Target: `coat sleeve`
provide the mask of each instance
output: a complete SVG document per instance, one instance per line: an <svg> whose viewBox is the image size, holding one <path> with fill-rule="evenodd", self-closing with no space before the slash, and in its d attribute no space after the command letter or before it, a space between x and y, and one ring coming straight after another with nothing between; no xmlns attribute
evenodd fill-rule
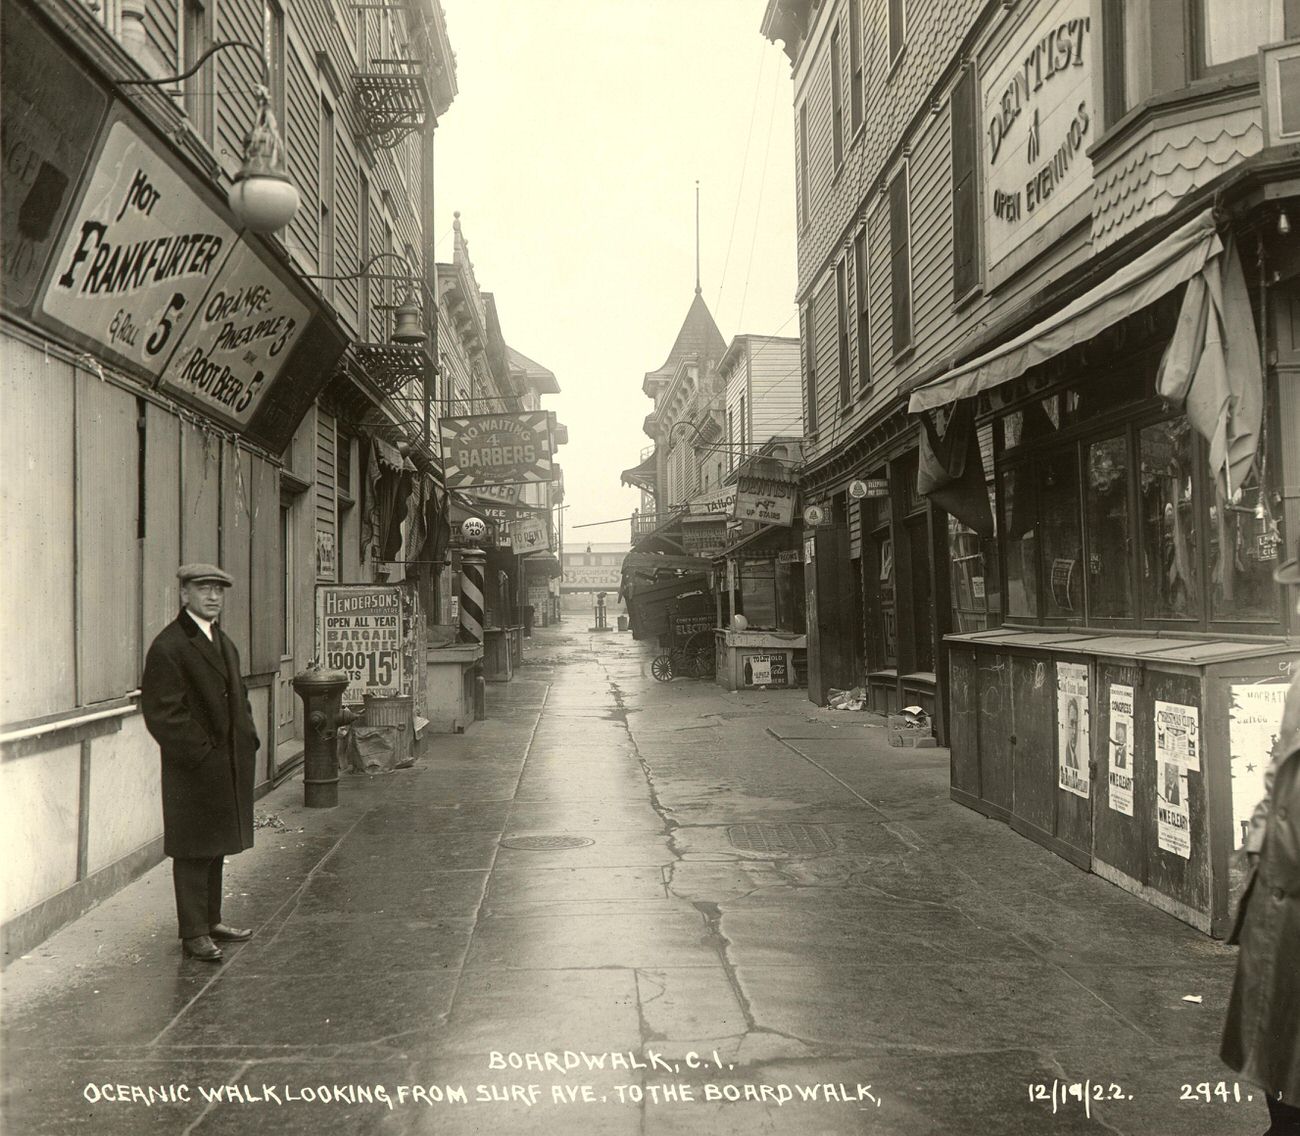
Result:
<svg viewBox="0 0 1300 1136"><path fill-rule="evenodd" d="M179 759L192 766L200 765L211 753L213 744L207 732L191 713L184 679L173 659L155 644L147 654L141 692L141 706L147 728L158 743L166 760Z"/></svg>

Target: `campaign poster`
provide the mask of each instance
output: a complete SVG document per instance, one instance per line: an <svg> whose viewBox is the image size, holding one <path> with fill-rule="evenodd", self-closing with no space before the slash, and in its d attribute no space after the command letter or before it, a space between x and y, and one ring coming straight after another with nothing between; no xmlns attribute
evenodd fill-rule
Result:
<svg viewBox="0 0 1300 1136"><path fill-rule="evenodd" d="M1229 731L1234 850L1244 846L1249 820L1257 804L1264 796L1264 776L1278 738L1288 685L1285 681L1247 684L1231 684L1230 689Z"/></svg>
<svg viewBox="0 0 1300 1136"><path fill-rule="evenodd" d="M1090 796L1088 667L1084 664L1058 663L1056 668L1058 684L1058 784L1060 788L1086 799Z"/></svg>
<svg viewBox="0 0 1300 1136"><path fill-rule="evenodd" d="M1199 748L1199 711L1197 707L1158 701L1154 701L1155 750L1157 785L1157 842L1160 849L1190 860L1190 823L1188 805L1188 771L1200 769Z"/></svg>
<svg viewBox="0 0 1300 1136"><path fill-rule="evenodd" d="M1132 748L1134 738L1133 717L1134 688L1126 685L1111 684L1109 689L1108 790L1108 807L1130 818L1134 815L1133 805L1134 763Z"/></svg>

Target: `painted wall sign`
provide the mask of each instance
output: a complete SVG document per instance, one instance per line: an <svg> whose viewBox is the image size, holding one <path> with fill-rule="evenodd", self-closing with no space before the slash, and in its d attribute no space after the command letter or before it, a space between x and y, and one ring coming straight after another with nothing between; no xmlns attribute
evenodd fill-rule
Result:
<svg viewBox="0 0 1300 1136"><path fill-rule="evenodd" d="M440 419L440 427L447 485L452 488L531 482L549 482L552 478L552 455L548 411L529 412Z"/></svg>
<svg viewBox="0 0 1300 1136"><path fill-rule="evenodd" d="M563 572L563 583L566 587L590 589L595 588L604 588L610 590L617 590L620 584L621 576L621 566L588 566L570 567L566 565Z"/></svg>
<svg viewBox="0 0 1300 1136"><path fill-rule="evenodd" d="M191 323L182 334L161 379L161 385L201 405L206 412L241 428L248 424L263 397L290 356L293 347L306 328L312 312L248 243L240 243L225 262Z"/></svg>
<svg viewBox="0 0 1300 1136"><path fill-rule="evenodd" d="M1058 787L1086 799L1090 794L1089 683L1087 665L1058 662L1056 666L1058 686Z"/></svg>
<svg viewBox="0 0 1300 1136"><path fill-rule="evenodd" d="M1265 796L1264 776L1280 732L1282 716L1289 684L1285 682L1231 684L1230 689L1229 738L1234 850L1244 845L1249 820L1256 806Z"/></svg>
<svg viewBox="0 0 1300 1136"><path fill-rule="evenodd" d="M179 169L134 122L119 116L110 126L83 195L47 272L47 282L34 312L39 322L53 322L126 368L156 379L176 348L184 328L197 315L203 299L236 244L236 233L224 217L193 189Z"/></svg>
<svg viewBox="0 0 1300 1136"><path fill-rule="evenodd" d="M1133 745L1134 739L1133 722L1134 688L1126 685L1111 684L1109 688L1108 791L1108 808L1130 817L1134 816L1133 807L1134 764Z"/></svg>
<svg viewBox="0 0 1300 1136"><path fill-rule="evenodd" d="M36 294L43 269L64 222L109 103L108 94L80 68L66 49L58 45L40 20L24 6L4 0L0 44L0 103L3 107L3 193L0 197L0 252L3 262L1 294L6 308L27 313Z"/></svg>
<svg viewBox="0 0 1300 1136"><path fill-rule="evenodd" d="M347 704L354 705L362 702L365 694L395 696L402 694L402 603L400 587L391 586L351 585L322 585L317 587L316 634L317 656L326 668L347 673L351 681L342 699Z"/></svg>
<svg viewBox="0 0 1300 1136"><path fill-rule="evenodd" d="M787 665L787 656L783 653L775 654L755 654L743 655L743 685L747 687L772 686L788 686L790 681Z"/></svg>
<svg viewBox="0 0 1300 1136"><path fill-rule="evenodd" d="M509 527L512 551L517 554L548 550L549 546L547 526L541 518L534 516L528 516L512 522Z"/></svg>
<svg viewBox="0 0 1300 1136"><path fill-rule="evenodd" d="M796 487L788 483L757 478L740 477L737 482L734 511L734 517L738 520L785 526L793 525L795 511Z"/></svg>
<svg viewBox="0 0 1300 1136"><path fill-rule="evenodd" d="M699 495L688 503L687 509L691 516L733 516L735 510L737 491L735 486L715 488Z"/></svg>
<svg viewBox="0 0 1300 1136"><path fill-rule="evenodd" d="M682 532L682 546L689 555L710 556L721 551L727 543L727 530L725 520L688 520L683 521Z"/></svg>
<svg viewBox="0 0 1300 1136"><path fill-rule="evenodd" d="M1090 102L1094 48L1088 0L1060 0L1043 6L1039 18L1029 22L981 68L983 96L982 141L987 262L992 269L1091 186L1091 165L1084 152L1097 135L1097 116Z"/></svg>

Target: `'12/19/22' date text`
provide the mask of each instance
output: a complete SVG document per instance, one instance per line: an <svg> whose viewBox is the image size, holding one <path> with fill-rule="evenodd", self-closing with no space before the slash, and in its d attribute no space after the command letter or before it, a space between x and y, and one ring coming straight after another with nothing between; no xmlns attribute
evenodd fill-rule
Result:
<svg viewBox="0 0 1300 1136"><path fill-rule="evenodd" d="M1064 1081L1054 1078L1052 1082L1032 1082L1027 1086L1030 1102L1050 1104L1053 1115L1071 1103L1082 1104L1086 1117L1091 1118L1091 1109L1094 1102L1128 1101L1133 1099L1132 1095L1119 1083L1087 1080L1081 1081Z"/></svg>

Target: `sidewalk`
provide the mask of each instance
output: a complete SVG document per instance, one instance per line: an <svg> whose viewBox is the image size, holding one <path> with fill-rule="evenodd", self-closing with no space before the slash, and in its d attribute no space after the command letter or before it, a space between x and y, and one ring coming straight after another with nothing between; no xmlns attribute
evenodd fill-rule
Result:
<svg viewBox="0 0 1300 1136"><path fill-rule="evenodd" d="M573 622L536 632L513 683L489 687L489 718L461 736L435 736L415 768L379 777L345 777L337 810L304 810L297 780L260 801L257 847L227 861L228 918L257 932L218 966L180 959L166 862L4 971L3 1122L13 1134L276 1133L997 1133L1250 1134L1268 1126L1261 1097L1231 1099L1231 1078L1215 1056L1234 952L947 798L947 751L891 749L871 716L814 709L798 691L728 693L708 683L650 678L651 649L623 634L590 635ZM1179 1100L1185 1084L1228 1082L1229 1103ZM1088 1082L1108 1100L1052 1102L1053 1085Z"/></svg>

